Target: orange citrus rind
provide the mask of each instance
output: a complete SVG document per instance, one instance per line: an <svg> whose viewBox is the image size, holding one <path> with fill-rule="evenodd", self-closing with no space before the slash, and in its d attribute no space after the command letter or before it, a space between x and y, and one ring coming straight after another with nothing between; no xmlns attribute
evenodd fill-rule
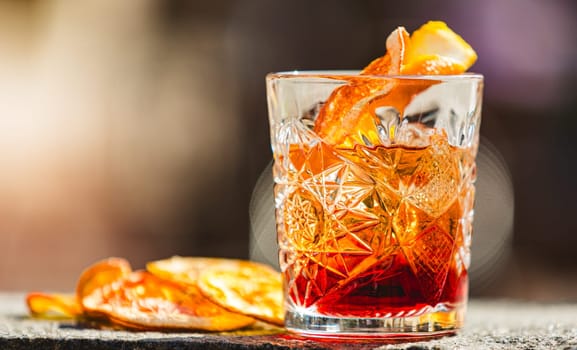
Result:
<svg viewBox="0 0 577 350"><path fill-rule="evenodd" d="M394 78L388 79L380 79L375 76L420 75L451 75L463 73L475 63L477 55L470 45L443 22L439 21L429 21L410 35L403 27L398 27L386 38L386 55L374 60L362 70L360 76L347 79L347 84L335 89L320 110L315 123L314 130L326 143L342 148L352 148L355 144L376 145L381 143L378 131L379 120L372 107L390 106L395 108L401 115L405 108L418 93L437 83L435 80L430 80L416 89L414 84L401 83Z"/></svg>
<svg viewBox="0 0 577 350"><path fill-rule="evenodd" d="M443 21L429 21L411 34L411 43L406 55L406 64L410 65L417 61L421 61L426 60L432 62L439 60L447 62L451 61L459 65L452 71L432 74L459 74L464 72L472 66L477 61L477 54L469 44L460 36L452 30ZM403 74L430 74L427 72L422 72L418 70L408 71L402 71Z"/></svg>

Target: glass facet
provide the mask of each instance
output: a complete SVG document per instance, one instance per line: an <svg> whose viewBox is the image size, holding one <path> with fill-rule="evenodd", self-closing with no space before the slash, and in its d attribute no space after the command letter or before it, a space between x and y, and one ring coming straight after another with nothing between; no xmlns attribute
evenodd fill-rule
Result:
<svg viewBox="0 0 577 350"><path fill-rule="evenodd" d="M483 77L473 74L450 76L364 76L351 72L293 72L267 75L267 89L272 148L274 156L275 203L280 265L283 274L286 311L286 326L289 330L316 336L376 336L395 337L451 333L462 326L467 300L475 174L475 158L478 146ZM323 116L324 130L319 131L319 110ZM334 108L322 108L327 103L335 104Z"/></svg>

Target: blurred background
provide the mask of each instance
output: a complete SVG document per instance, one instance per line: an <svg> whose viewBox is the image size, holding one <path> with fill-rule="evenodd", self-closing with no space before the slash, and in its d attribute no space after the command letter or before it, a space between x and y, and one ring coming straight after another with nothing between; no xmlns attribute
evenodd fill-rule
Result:
<svg viewBox="0 0 577 350"><path fill-rule="evenodd" d="M249 204L255 183L271 159L264 78L267 72L298 69L358 69L383 53L386 36L399 24L412 31L429 19L444 20L476 49L480 58L472 70L485 75L485 93L481 133L485 147L501 163L507 190L491 187L491 170L478 170L484 187L478 191L487 209L506 204L506 211L480 210L474 239L489 242L499 240L508 246L480 281L475 282L470 294L540 300L577 300L577 228L575 196L577 192L577 138L573 137L577 128L577 2L571 0L367 1L317 1L217 0L211 1L153 0L0 0L0 290L15 291L38 290L71 291L82 268L108 255L127 257L137 269L147 261L177 254L248 258L250 237ZM501 198L514 190L514 206Z"/></svg>

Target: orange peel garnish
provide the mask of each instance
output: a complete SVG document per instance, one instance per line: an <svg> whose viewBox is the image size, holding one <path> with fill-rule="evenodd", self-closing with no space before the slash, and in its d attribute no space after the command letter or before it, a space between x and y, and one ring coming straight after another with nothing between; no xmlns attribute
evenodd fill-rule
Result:
<svg viewBox="0 0 577 350"><path fill-rule="evenodd" d="M386 39L386 55L373 61L356 77L347 77L348 84L337 88L331 95L320 110L315 122L314 131L327 143L343 148L351 148L357 144L380 145L378 125L379 121L374 112L375 108L382 106L394 107L401 115L414 96L437 82L433 79L426 81L415 79L411 82L399 83L394 77L398 75L446 75L463 73L476 61L477 56L472 47L444 23L439 21L430 21L417 30L410 36L404 27L398 27ZM386 75L393 77L386 79Z"/></svg>
<svg viewBox="0 0 577 350"><path fill-rule="evenodd" d="M418 61L427 61L431 62L440 61L446 62L450 61L454 63L454 69L432 74L460 74L464 72L474 64L477 59L477 55L471 46L460 36L453 31L442 21L430 21L412 33L410 38L411 42L409 50L407 51L406 66ZM402 74L429 74L427 71L411 70L402 70Z"/></svg>

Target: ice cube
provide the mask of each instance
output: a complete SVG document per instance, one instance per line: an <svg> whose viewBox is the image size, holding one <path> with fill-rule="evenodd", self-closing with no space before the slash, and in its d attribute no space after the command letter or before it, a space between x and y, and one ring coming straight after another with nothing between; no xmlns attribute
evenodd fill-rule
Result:
<svg viewBox="0 0 577 350"><path fill-rule="evenodd" d="M428 150L420 159L417 168L413 174L407 187L407 200L430 215L435 217L445 212L454 201L458 193L460 180L459 163L459 152L454 151L444 138L440 135L434 135L432 145Z"/></svg>
<svg viewBox="0 0 577 350"><path fill-rule="evenodd" d="M392 140L394 140L397 129L400 124L400 115L399 111L395 108L391 106L383 106L375 109L375 115L379 118L380 123L377 127L382 144L390 144Z"/></svg>
<svg viewBox="0 0 577 350"><path fill-rule="evenodd" d="M474 140L476 127L474 127L479 121L478 107L473 101L477 100L477 87L464 81L462 82L458 81L442 82L432 86L416 95L406 108L403 116L403 120L418 121L420 125L430 128L444 129L448 137L449 143L454 146L469 147Z"/></svg>

